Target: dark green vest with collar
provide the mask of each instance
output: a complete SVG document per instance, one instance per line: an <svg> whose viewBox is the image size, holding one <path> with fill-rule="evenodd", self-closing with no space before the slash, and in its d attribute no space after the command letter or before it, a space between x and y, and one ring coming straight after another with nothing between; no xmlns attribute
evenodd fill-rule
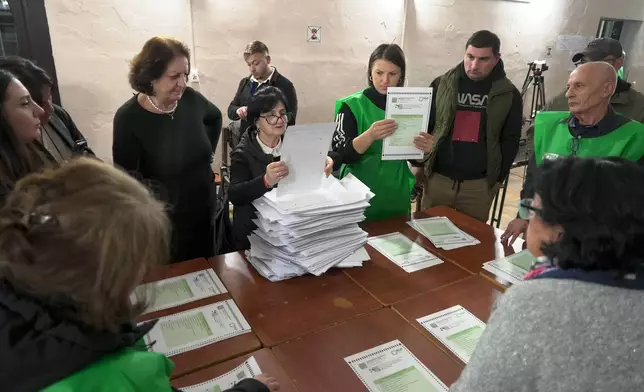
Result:
<svg viewBox="0 0 644 392"><path fill-rule="evenodd" d="M486 133L487 151L487 179L490 187L499 181L502 157L500 141L501 133L507 117L512 106L514 86L507 77L502 77L492 83L488 96ZM429 176L432 172L436 159L436 153L438 145L445 142L450 143L449 137L454 123L457 107L457 99L460 70L460 64L440 78L439 85L435 93L436 105L436 113L435 126L432 133L436 141L436 145L425 162L425 175Z"/></svg>

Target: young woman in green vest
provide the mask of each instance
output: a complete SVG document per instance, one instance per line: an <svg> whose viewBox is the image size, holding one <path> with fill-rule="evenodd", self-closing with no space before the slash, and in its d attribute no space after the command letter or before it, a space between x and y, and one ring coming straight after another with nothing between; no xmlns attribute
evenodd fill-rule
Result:
<svg viewBox="0 0 644 392"><path fill-rule="evenodd" d="M132 321L145 307L143 302L132 305L130 294L149 271L169 259L169 223L164 206L138 181L124 172L94 159L81 158L54 170L28 176L18 182L0 213L0 370L1 390L14 392L31 391L54 392L88 391L97 392L173 392L170 380L174 365L165 355L149 351L142 339L152 328L156 321L137 324ZM270 392L280 388L272 377L262 375L255 379L244 380L227 392Z"/></svg>
<svg viewBox="0 0 644 392"><path fill-rule="evenodd" d="M375 195L370 202L371 206L366 210L366 221L377 221L396 216L409 215L411 211L410 195L416 181L407 161L402 160L390 161L382 161L382 139L393 134L397 127L395 120L385 118L386 96L388 87L400 87L404 85L406 68L404 53L397 44L380 44L370 56L367 75L369 87L337 101L335 110L336 114L337 128L332 141L332 151L329 155L335 161L335 168L340 170L340 178L351 173L368 186ZM419 129L419 135L414 138L414 144L420 150L429 153L433 145L433 137L424 130Z"/></svg>

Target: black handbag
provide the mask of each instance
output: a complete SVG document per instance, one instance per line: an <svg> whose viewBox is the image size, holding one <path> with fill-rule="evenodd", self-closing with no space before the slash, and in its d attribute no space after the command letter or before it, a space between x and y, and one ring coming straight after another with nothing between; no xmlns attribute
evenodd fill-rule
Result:
<svg viewBox="0 0 644 392"><path fill-rule="evenodd" d="M230 219L230 207L228 197L228 190L230 182L229 175L229 169L225 166L221 168L221 182L214 193L215 197L213 221L214 247L214 255L218 255L228 253L234 251L234 247L232 231L232 225Z"/></svg>

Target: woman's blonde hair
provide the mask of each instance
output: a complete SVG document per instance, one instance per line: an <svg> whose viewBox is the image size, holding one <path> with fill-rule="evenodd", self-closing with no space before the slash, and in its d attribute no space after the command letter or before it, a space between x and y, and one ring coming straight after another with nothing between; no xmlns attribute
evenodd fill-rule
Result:
<svg viewBox="0 0 644 392"><path fill-rule="evenodd" d="M148 271L158 264L167 262L169 257L169 223L162 203L158 202L144 186L124 172L96 160L81 158L56 169L51 169L39 174L33 174L19 181L0 212L0 279L22 292L44 303L58 307L64 311L64 316L77 320L98 330L117 331L122 324L129 322L141 312L143 304L131 305L130 295Z"/></svg>

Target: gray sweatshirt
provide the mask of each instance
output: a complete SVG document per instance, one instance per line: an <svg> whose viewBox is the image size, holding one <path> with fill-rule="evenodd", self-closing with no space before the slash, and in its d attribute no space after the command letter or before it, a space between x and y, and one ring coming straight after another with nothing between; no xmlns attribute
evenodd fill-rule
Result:
<svg viewBox="0 0 644 392"><path fill-rule="evenodd" d="M499 299L474 354L457 382L450 388L450 392L619 392L644 391L644 291L627 289L574 280L536 279L513 286Z"/></svg>

